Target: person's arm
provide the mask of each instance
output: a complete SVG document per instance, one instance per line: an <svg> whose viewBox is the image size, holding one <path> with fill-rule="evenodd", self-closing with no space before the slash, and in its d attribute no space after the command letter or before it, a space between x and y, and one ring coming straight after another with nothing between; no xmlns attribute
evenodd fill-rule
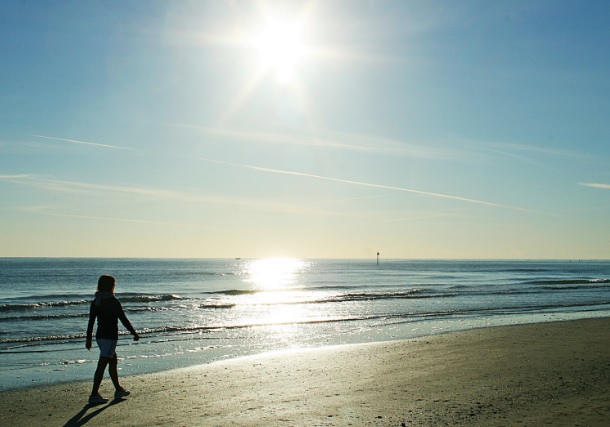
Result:
<svg viewBox="0 0 610 427"><path fill-rule="evenodd" d="M117 299L118 307L118 317L123 325L125 326L125 328L129 330L133 336L134 341L138 341L139 340L139 336L137 332L134 327L133 327L125 314L119 301Z"/></svg>
<svg viewBox="0 0 610 427"><path fill-rule="evenodd" d="M89 318L86 336L86 347L89 351L90 350L92 346L92 339L93 329L96 317L96 314L94 308L94 302L92 302L90 308Z"/></svg>

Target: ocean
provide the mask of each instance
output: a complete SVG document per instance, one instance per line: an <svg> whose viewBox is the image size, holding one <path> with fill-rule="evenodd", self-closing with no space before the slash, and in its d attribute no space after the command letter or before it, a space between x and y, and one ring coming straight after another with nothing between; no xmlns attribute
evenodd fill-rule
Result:
<svg viewBox="0 0 610 427"><path fill-rule="evenodd" d="M610 261L483 261L407 260L368 260L248 259L140 259L0 258L0 390L77 380L91 380L98 357L97 347L89 351L84 347L90 301L94 298L98 276L111 273L117 280L116 294L131 322L141 335L140 342L134 342L123 327L117 351L121 376L172 369L271 351L413 338L473 328L605 316L610 316Z"/></svg>

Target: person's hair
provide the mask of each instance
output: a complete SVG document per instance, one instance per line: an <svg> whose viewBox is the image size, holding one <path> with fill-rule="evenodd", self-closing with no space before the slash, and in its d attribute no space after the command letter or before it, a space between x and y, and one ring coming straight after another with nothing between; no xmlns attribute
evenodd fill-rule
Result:
<svg viewBox="0 0 610 427"><path fill-rule="evenodd" d="M113 292L116 284L115 279L116 278L111 275L105 274L99 278L98 283L97 290L100 291L106 291Z"/></svg>

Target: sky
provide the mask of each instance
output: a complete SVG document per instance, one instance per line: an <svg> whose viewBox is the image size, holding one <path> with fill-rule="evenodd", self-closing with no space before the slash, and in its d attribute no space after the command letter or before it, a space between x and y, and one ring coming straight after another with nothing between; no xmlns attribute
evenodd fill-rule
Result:
<svg viewBox="0 0 610 427"><path fill-rule="evenodd" d="M610 1L410 1L406 0L230 1L7 1L0 2L0 257L323 258L379 258L502 259L610 259L610 11Z"/></svg>

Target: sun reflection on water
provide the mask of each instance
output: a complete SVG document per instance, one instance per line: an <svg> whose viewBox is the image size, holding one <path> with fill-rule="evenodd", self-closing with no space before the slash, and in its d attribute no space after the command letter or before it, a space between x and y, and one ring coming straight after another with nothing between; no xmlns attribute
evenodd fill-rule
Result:
<svg viewBox="0 0 610 427"><path fill-rule="evenodd" d="M283 289L291 287L298 283L298 278L299 274L309 267L309 263L302 260L290 258L270 258L251 261L245 267L245 271L248 277L248 281L254 283L255 289L267 291Z"/></svg>
<svg viewBox="0 0 610 427"><path fill-rule="evenodd" d="M295 344L295 339L299 331L299 323L306 321L312 316L311 307L305 307L298 303L305 298L299 290L302 280L301 275L310 267L311 263L303 260L290 258L270 258L250 261L244 267L245 281L251 283L252 289L259 292L247 295L244 300L245 305L239 305L243 310L243 316L242 321L247 324L258 325L268 328L266 342L275 342L282 347L288 344Z"/></svg>

